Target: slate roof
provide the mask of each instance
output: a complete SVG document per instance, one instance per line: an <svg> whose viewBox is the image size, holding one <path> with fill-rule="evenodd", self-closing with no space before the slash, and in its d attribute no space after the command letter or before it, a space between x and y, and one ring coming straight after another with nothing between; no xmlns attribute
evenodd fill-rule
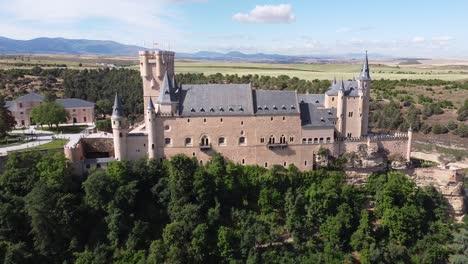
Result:
<svg viewBox="0 0 468 264"><path fill-rule="evenodd" d="M95 105L94 103L80 99L74 98L70 98L68 99L56 99L56 102L63 105L66 108L79 108L94 107Z"/></svg>
<svg viewBox="0 0 468 264"><path fill-rule="evenodd" d="M309 103L313 104L317 106L323 107L324 105L325 95L323 94L298 94L298 97L299 103Z"/></svg>
<svg viewBox="0 0 468 264"><path fill-rule="evenodd" d="M170 81L166 70L163 80L160 95L157 102L160 104L168 104L175 103L176 101L175 91L176 87L175 86L176 84L174 79L171 80Z"/></svg>
<svg viewBox="0 0 468 264"><path fill-rule="evenodd" d="M344 81L345 92L345 96L359 96L358 93L358 82L356 81ZM338 94L339 89L341 89L342 82L340 81L335 84L331 86L331 88L325 93L328 95L332 95L334 96Z"/></svg>
<svg viewBox="0 0 468 264"><path fill-rule="evenodd" d="M371 80L370 74L370 70L368 60L368 55L366 50L366 52L365 61L364 61L360 76L360 80Z"/></svg>
<svg viewBox="0 0 468 264"><path fill-rule="evenodd" d="M44 96L37 93L32 93L25 95L18 98L13 101L17 102L34 101L42 101L44 100Z"/></svg>
<svg viewBox="0 0 468 264"><path fill-rule="evenodd" d="M14 101L5 101L5 106L10 112L11 110L11 112L16 110L16 103L15 105Z"/></svg>
<svg viewBox="0 0 468 264"><path fill-rule="evenodd" d="M297 96L296 92L292 91L285 91L263 90L254 90L253 93L254 106L255 108L254 110L257 115L275 115L294 114L298 114L299 112L297 100Z"/></svg>
<svg viewBox="0 0 468 264"><path fill-rule="evenodd" d="M336 109L331 108L329 109L318 109L315 104L311 103L300 103L301 119L301 125L306 128L323 127L330 127L330 128L334 127L332 120L336 118Z"/></svg>
<svg viewBox="0 0 468 264"><path fill-rule="evenodd" d="M251 115L253 114L252 92L249 84L204 84L202 85L182 85L180 92L180 98L179 113L183 116L214 116Z"/></svg>
<svg viewBox="0 0 468 264"><path fill-rule="evenodd" d="M115 118L125 117L125 115L124 115L120 99L117 93L115 96L115 98L113 108L112 118L116 117Z"/></svg>

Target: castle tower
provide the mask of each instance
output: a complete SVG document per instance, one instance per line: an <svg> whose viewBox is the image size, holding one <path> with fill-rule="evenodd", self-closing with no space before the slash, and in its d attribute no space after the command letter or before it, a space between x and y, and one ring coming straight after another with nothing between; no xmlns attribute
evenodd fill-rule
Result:
<svg viewBox="0 0 468 264"><path fill-rule="evenodd" d="M411 156L412 139L413 135L412 127L410 126L408 130L408 141L407 145L406 158L408 162L410 162Z"/></svg>
<svg viewBox="0 0 468 264"><path fill-rule="evenodd" d="M127 146L127 121L123 111L120 99L116 93L113 109L113 112L111 118L113 134L114 150L114 155L116 160L121 161L126 160Z"/></svg>
<svg viewBox="0 0 468 264"><path fill-rule="evenodd" d="M344 112L346 107L345 106L345 91L344 82L342 79L341 83L339 91L338 89L337 104L337 115L338 119L337 121L338 127L337 125L338 135L340 137L342 137L347 136L343 134L345 130L345 116Z"/></svg>
<svg viewBox="0 0 468 264"><path fill-rule="evenodd" d="M359 106L359 111L361 122L361 130L360 137L368 134L369 111L370 97L371 82L370 71L368 60L367 50L366 53L365 60L359 77L358 84Z"/></svg>
<svg viewBox="0 0 468 264"><path fill-rule="evenodd" d="M150 96L148 104L145 117L146 126L146 130L148 134L148 158L153 160L156 156L155 137L156 137L155 132L155 116L156 118L155 108L152 100Z"/></svg>
<svg viewBox="0 0 468 264"><path fill-rule="evenodd" d="M144 109L147 109L149 100L149 98L152 98L153 102L157 101L160 95L162 90L165 77L167 75L168 80L171 81L174 79L174 59L175 53L170 51L139 51L140 69L140 73L143 81Z"/></svg>

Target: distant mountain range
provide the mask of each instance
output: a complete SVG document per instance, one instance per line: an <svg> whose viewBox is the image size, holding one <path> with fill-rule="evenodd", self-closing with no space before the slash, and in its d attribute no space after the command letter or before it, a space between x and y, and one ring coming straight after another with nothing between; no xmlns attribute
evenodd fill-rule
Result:
<svg viewBox="0 0 468 264"><path fill-rule="evenodd" d="M4 37L0 37L0 54L57 54L80 55L120 56L129 56L136 57L139 50L147 50L146 48L134 45L127 45L112 41L77 39L53 38L38 38L30 40L17 40ZM253 54L247 54L236 51L225 53L206 51L201 51L193 53L176 53L177 59L194 60L238 61L253 62L288 63L297 63L320 62L334 61L344 59L362 59L363 53L353 53L341 55L325 55L321 56L317 55L313 56L309 55L287 55L259 53ZM369 54L374 58L388 58L389 56L378 54Z"/></svg>

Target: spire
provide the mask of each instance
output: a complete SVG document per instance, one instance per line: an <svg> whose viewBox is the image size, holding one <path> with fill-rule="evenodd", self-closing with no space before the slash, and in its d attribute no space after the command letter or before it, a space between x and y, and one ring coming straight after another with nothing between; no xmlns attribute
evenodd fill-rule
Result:
<svg viewBox="0 0 468 264"><path fill-rule="evenodd" d="M341 81L340 89L339 87L339 92L343 92L344 94L345 89L345 85L343 79Z"/></svg>
<svg viewBox="0 0 468 264"><path fill-rule="evenodd" d="M112 118L118 118L125 117L123 111L120 99L117 93L116 92L113 108Z"/></svg>
<svg viewBox="0 0 468 264"><path fill-rule="evenodd" d="M336 85L337 82L336 77L335 75L332 83L332 85Z"/></svg>
<svg viewBox="0 0 468 264"><path fill-rule="evenodd" d="M370 70L368 60L368 54L366 50L365 60L363 64L362 70L360 76L360 80L367 80L365 81L371 80L370 74Z"/></svg>
<svg viewBox="0 0 468 264"><path fill-rule="evenodd" d="M161 85L161 91L158 99L158 103L163 104L169 104L173 101L172 98L171 84L170 84L168 75L167 70L164 75L163 81Z"/></svg>
<svg viewBox="0 0 468 264"><path fill-rule="evenodd" d="M153 102L150 96L149 100L147 110L152 111L154 111L155 110Z"/></svg>

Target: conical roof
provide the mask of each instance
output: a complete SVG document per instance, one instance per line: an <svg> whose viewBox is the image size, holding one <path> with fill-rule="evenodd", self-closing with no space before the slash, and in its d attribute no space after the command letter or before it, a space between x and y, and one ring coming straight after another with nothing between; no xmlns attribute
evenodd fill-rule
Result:
<svg viewBox="0 0 468 264"><path fill-rule="evenodd" d="M153 102L151 98L150 96L147 109L151 111L154 111L155 109Z"/></svg>
<svg viewBox="0 0 468 264"><path fill-rule="evenodd" d="M117 93L116 93L114 102L113 109L112 117L114 118L118 118L125 117L120 99Z"/></svg>
<svg viewBox="0 0 468 264"><path fill-rule="evenodd" d="M371 80L370 74L370 70L368 60L368 55L366 50L365 60L363 64L362 70L360 76L360 80Z"/></svg>
<svg viewBox="0 0 468 264"><path fill-rule="evenodd" d="M172 86L172 81L170 82L167 71L166 70L163 81L161 85L160 96L159 94L158 103L161 104L170 104L175 101L174 98Z"/></svg>

